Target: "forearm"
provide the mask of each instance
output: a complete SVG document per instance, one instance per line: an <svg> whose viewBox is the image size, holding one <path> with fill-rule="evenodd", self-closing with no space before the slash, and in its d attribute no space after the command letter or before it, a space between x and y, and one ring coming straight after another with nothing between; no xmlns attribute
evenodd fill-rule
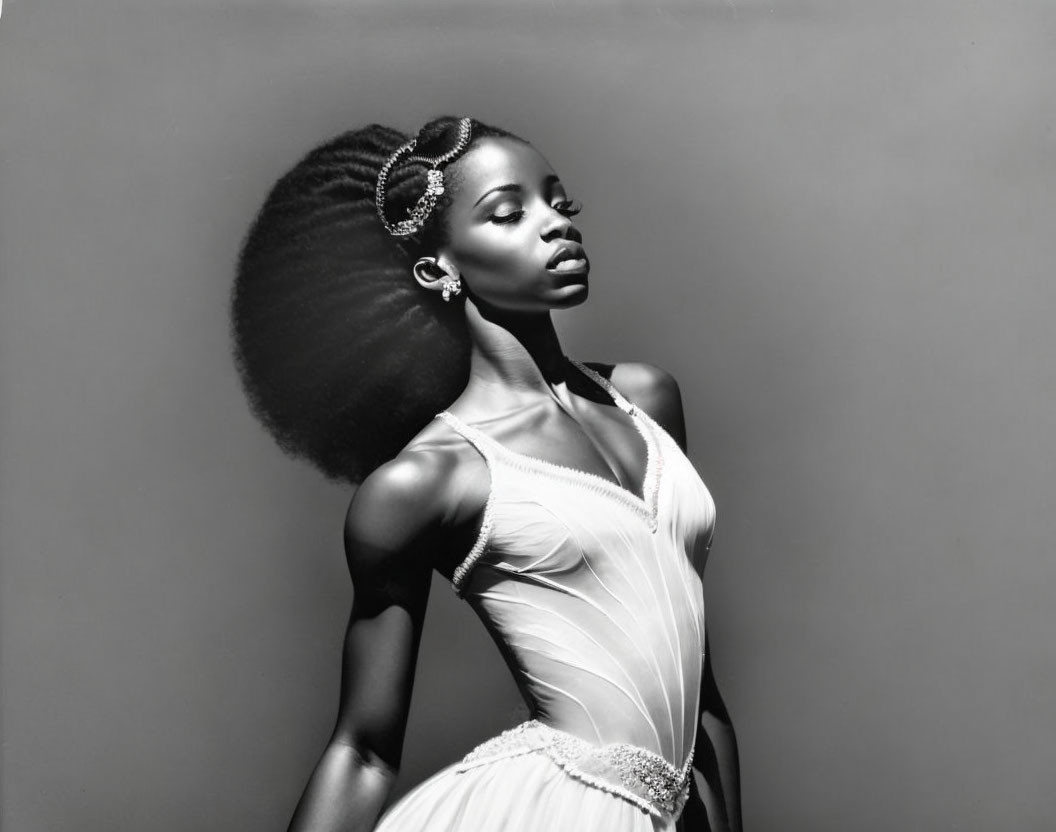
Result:
<svg viewBox="0 0 1056 832"><path fill-rule="evenodd" d="M395 781L396 772L374 755L362 752L351 745L333 739L328 745L314 771L293 815L288 832L368 832L373 829Z"/></svg>
<svg viewBox="0 0 1056 832"><path fill-rule="evenodd" d="M740 780L738 751L734 729L727 717L720 718L708 712L701 714L694 762L694 766L704 782L700 789L707 811L710 827L715 832L741 832Z"/></svg>

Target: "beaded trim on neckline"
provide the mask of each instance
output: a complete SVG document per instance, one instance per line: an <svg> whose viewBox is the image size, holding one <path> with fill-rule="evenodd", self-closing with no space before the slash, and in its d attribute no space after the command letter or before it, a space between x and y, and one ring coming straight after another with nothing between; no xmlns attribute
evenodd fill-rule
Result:
<svg viewBox="0 0 1056 832"><path fill-rule="evenodd" d="M620 504L642 518L651 532L655 533L658 527L658 499L663 463L660 442L651 420L617 390L609 380L575 360L569 359L570 363L604 390L612 399L615 405L629 415L646 448L646 458L641 497L623 486L597 474L514 451L445 409L436 415L476 447L491 470L497 460L520 471L552 476L613 498ZM461 595L465 580L476 563L485 552L491 529L495 489L493 470L492 481L482 518L481 527L474 545L452 574L452 588Z"/></svg>

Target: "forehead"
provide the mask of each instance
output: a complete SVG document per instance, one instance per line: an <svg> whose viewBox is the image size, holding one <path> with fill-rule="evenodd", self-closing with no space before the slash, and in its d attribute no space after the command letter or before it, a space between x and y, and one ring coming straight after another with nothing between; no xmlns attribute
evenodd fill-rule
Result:
<svg viewBox="0 0 1056 832"><path fill-rule="evenodd" d="M546 177L555 175L553 169L542 155L530 145L516 139L487 137L480 140L457 162L458 197L475 200L492 188L507 184L518 184L527 187L538 186Z"/></svg>

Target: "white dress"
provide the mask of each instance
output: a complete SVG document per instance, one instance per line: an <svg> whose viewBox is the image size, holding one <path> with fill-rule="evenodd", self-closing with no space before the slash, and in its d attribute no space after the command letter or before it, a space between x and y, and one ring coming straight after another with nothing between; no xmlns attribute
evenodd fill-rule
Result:
<svg viewBox="0 0 1056 832"><path fill-rule="evenodd" d="M641 498L606 478L513 452L446 411L437 415L481 452L490 470L491 486L479 539L454 575L454 585L496 637L528 701L533 719L488 741L413 789L383 815L375 832L654 832L674 830L688 791L704 651L704 608L700 576L714 530L715 508L711 495L678 445L656 422L628 401L604 378L578 363L576 367L604 388L634 423L646 445L647 463Z"/></svg>

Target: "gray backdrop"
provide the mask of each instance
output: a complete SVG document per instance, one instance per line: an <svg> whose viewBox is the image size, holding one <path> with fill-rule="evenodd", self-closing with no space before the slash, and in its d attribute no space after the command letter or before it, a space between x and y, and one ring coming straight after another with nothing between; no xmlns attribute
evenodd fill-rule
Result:
<svg viewBox="0 0 1056 832"><path fill-rule="evenodd" d="M228 356L226 301L238 242L272 181L314 143L369 120L410 128L438 113L473 114L533 139L587 207L581 219L594 265L591 303L558 319L569 354L586 360L648 360L677 374L685 394L692 456L714 493L720 514L706 592L718 674L739 732L747 830L1042 830L1056 824L1054 495L1056 236L1056 5L1044 0L791 0L690 3L556 2L429 6L407 2L7 0L0 23L0 420L0 544L2 548L3 832L282 829L332 726L349 589L339 537L348 492L281 454L248 414ZM434 587L400 791L523 715L493 646L445 585Z"/></svg>

